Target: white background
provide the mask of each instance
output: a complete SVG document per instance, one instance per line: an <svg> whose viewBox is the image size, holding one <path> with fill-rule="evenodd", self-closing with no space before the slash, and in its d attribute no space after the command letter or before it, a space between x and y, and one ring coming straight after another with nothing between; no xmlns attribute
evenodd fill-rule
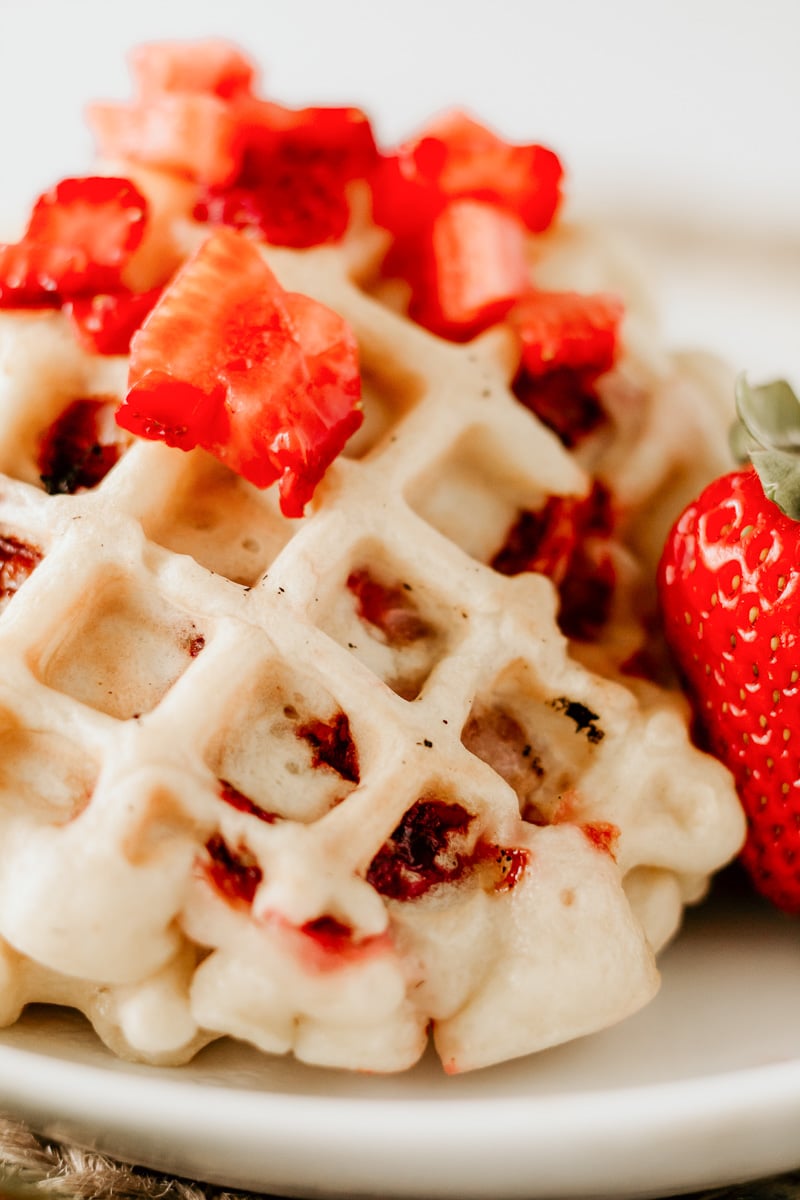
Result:
<svg viewBox="0 0 800 1200"><path fill-rule="evenodd" d="M399 139L436 111L459 103L514 139L544 141L559 152L568 170L570 200L575 212L596 215L637 235L654 261L669 339L710 344L752 371L789 373L800 385L800 4L795 0L547 0L369 2L365 0L56 0L0 0L0 213L21 213L34 194L61 176L86 170L92 151L80 111L89 98L124 98L130 88L123 60L128 47L150 38L222 35L237 41L259 61L270 96L290 104L359 103L371 113L383 141Z"/></svg>

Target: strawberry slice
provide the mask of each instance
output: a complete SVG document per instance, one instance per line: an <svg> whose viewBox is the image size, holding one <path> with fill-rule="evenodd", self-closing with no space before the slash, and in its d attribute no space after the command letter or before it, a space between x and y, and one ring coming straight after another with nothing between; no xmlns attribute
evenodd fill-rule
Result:
<svg viewBox="0 0 800 1200"><path fill-rule="evenodd" d="M24 236L18 243L0 246L0 307L43 304L60 304L63 296L84 296L121 287L121 272L143 237L147 212L146 200L128 179L113 177L89 177L63 179L55 188L39 197L34 207Z"/></svg>
<svg viewBox="0 0 800 1200"><path fill-rule="evenodd" d="M227 98L250 92L256 76L255 66L237 47L221 39L212 38L193 41L170 41L146 43L134 49L129 59L139 95L142 99L150 99L164 92L205 93Z"/></svg>
<svg viewBox="0 0 800 1200"><path fill-rule="evenodd" d="M455 341L467 340L502 319L529 284L529 273L526 255L526 231L519 219L495 205L471 200L457 200L448 204L433 221L428 238L420 244L415 238L415 258L409 258L410 269L407 276L413 290L408 313L420 324L439 335Z"/></svg>
<svg viewBox="0 0 800 1200"><path fill-rule="evenodd" d="M299 517L327 467L362 421L356 339L342 318L312 299L283 291L255 245L242 235L221 229L212 234L179 272L132 341L128 393L116 417L120 425L136 434L185 449L200 445L258 487L267 487L278 479L282 511L288 516Z"/></svg>
<svg viewBox="0 0 800 1200"><path fill-rule="evenodd" d="M125 290L114 293L103 293L88 297L76 297L63 303L63 311L70 317L77 339L90 352L105 355L126 355L129 351L131 338L151 310L161 293L162 288L155 288L141 293L135 293Z"/></svg>
<svg viewBox="0 0 800 1200"><path fill-rule="evenodd" d="M541 232L551 224L560 202L563 170L557 155L542 145L511 145L466 114L456 109L427 126L419 135L382 160L373 179L373 213L375 221L398 236L406 236L429 223L450 199L465 198L488 202L516 215L531 232Z"/></svg>

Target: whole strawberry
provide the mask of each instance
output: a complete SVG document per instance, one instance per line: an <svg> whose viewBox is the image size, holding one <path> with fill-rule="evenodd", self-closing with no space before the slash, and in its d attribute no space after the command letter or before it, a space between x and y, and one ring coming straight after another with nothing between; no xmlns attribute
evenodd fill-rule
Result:
<svg viewBox="0 0 800 1200"><path fill-rule="evenodd" d="M785 382L752 389L740 379L736 399L744 428L737 440L754 464L716 480L682 514L667 539L659 570L659 586L666 638L687 686L699 726L709 749L731 769L748 819L748 835L741 857L757 889L782 909L800 914L800 465L800 403Z"/></svg>

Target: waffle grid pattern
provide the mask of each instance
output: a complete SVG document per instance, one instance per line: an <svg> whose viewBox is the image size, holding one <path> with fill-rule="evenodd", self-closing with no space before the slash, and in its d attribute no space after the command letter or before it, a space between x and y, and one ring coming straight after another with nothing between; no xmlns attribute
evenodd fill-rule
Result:
<svg viewBox="0 0 800 1200"><path fill-rule="evenodd" d="M309 515L295 522L281 516L273 492L259 493L206 456L137 441L96 488L69 496L47 496L38 484L36 440L74 398L117 398L124 387L125 362L84 355L59 316L4 317L0 406L0 536L35 548L43 557L0 615L0 1017L10 1023L29 1001L80 1007L115 1053L160 1063L185 1061L210 1039L227 1034L319 1064L382 1071L406 1069L422 1054L430 1027L446 1070L475 1068L601 1028L649 1001L658 984L653 955L741 838L740 814L724 771L689 745L684 708L672 693L584 666L557 629L555 588L538 574L507 578L488 567L519 510L539 508L550 495L585 495L588 473L509 391L514 349L496 332L464 348L437 341L363 292L341 253L325 250L268 254L283 287L313 295L345 316L359 337L365 386L365 425L322 482ZM609 824L621 830L614 856L602 842ZM431 876L407 866L425 850Z"/></svg>

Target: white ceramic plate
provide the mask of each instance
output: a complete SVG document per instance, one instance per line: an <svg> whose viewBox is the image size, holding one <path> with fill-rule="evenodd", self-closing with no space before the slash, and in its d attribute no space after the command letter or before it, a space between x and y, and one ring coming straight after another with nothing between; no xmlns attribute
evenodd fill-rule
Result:
<svg viewBox="0 0 800 1200"><path fill-rule="evenodd" d="M18 209L61 174L81 172L90 160L78 113L89 97L126 95L121 61L125 48L145 38L222 33L249 47L266 66L278 100L363 103L388 138L398 136L445 103L462 102L515 137L547 139L567 158L579 209L608 215L635 230L652 261L670 342L716 348L755 376L789 374L800 385L800 163L785 116L800 109L800 77L792 61L800 13L794 0L766 0L757 8L716 0L678 0L657 10L630 0L548 2L497 0L487 38L482 5L406 0L402 6L298 0L290 6L230 0L225 4L145 1L121 7L90 0L70 4L3 0L0 57L0 159L4 164L4 208ZM724 894L691 915L679 940L663 957L664 988L650 1008L613 1030L540 1055L462 1078L445 1078L432 1060L399 1079L353 1077L263 1058L232 1043L208 1048L191 1066L170 1072L119 1063L104 1051L78 1017L35 1010L0 1036L0 1108L46 1133L146 1165L227 1185L298 1196L528 1198L655 1196L764 1175L800 1165L800 942L797 925L740 896Z"/></svg>
<svg viewBox="0 0 800 1200"><path fill-rule="evenodd" d="M284 1059L268 1059L233 1043L210 1047L186 1068L168 1071L120 1063L102 1049L80 1018L33 1009L18 1026L0 1033L0 1108L25 1118L40 1131L155 1168L231 1186L308 1197L536 1198L657 1196L760 1176L800 1166L800 1021L800 942L797 925L732 890L729 880L711 902L692 914L681 937L663 957L663 989L650 1007L616 1028L543 1054L459 1078L447 1078L431 1059L402 1077L362 1077L308 1068Z"/></svg>

